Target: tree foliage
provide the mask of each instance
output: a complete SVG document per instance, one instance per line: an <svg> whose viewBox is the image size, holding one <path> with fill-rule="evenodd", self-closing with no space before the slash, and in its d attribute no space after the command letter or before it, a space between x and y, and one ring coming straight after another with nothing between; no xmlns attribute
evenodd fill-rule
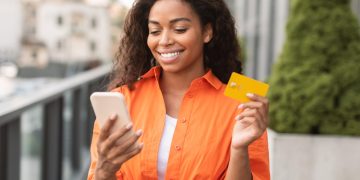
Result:
<svg viewBox="0 0 360 180"><path fill-rule="evenodd" d="M276 131L294 133L329 134L360 135L360 34L358 22L355 17L351 12L349 0L292 0L291 12L286 29L287 34L283 51L274 67L270 80L271 85L269 95L269 99L271 103L270 110L270 114L271 120L270 127Z"/></svg>

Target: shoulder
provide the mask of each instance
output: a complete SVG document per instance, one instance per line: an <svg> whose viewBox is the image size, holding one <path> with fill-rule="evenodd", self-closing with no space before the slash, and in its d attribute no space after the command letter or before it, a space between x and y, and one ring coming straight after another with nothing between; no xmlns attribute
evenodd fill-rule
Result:
<svg viewBox="0 0 360 180"><path fill-rule="evenodd" d="M216 116L220 117L224 117L224 119L233 119L239 111L238 107L240 103L240 102L224 95L224 93L226 86L225 84L222 84L217 88L212 87L210 84L206 84L206 86L197 90L194 93L196 94L194 103L193 107L197 109L198 110L204 110L200 112L204 112L207 114L212 114L212 115L216 114Z"/></svg>
<svg viewBox="0 0 360 180"><path fill-rule="evenodd" d="M119 87L112 89L111 92L117 92L122 93L125 97L127 99L132 99L132 97L140 96L140 95L142 96L146 94L149 94L156 84L155 80L152 78L143 78L145 79L141 79L134 83L134 84L133 88L131 88L127 85L123 85Z"/></svg>

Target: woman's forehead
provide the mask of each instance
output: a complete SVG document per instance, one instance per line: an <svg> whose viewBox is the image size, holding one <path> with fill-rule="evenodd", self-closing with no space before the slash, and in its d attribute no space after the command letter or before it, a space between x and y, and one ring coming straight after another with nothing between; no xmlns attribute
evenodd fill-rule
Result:
<svg viewBox="0 0 360 180"><path fill-rule="evenodd" d="M155 4L151 7L149 15L149 20L157 21L166 19L168 20L180 18L184 18L191 19L198 18L197 14L195 13L190 4L185 1L181 0L159 0L155 2Z"/></svg>

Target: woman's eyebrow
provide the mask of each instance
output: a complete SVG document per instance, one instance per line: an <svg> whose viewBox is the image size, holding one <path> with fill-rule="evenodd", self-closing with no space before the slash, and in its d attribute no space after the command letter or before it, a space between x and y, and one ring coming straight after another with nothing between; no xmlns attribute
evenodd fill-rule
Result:
<svg viewBox="0 0 360 180"><path fill-rule="evenodd" d="M177 18L170 20L170 24L172 24L176 23L180 21L185 21L190 22L192 21L188 18ZM149 20L148 23L149 24L153 24L158 25L161 24L157 21L153 20Z"/></svg>
<svg viewBox="0 0 360 180"><path fill-rule="evenodd" d="M172 20L170 20L170 24L173 24L180 21L185 21L190 22L192 21L188 18L176 18Z"/></svg>

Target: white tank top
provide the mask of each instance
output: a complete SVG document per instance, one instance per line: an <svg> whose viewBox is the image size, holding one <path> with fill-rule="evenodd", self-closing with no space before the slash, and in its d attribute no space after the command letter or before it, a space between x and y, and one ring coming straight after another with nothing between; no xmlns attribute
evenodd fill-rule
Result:
<svg viewBox="0 0 360 180"><path fill-rule="evenodd" d="M167 166L168 159L170 151L171 144L174 132L176 127L177 119L174 118L167 115L166 114L165 120L165 124L162 137L160 143L158 155L157 164L157 169L158 179L160 180L164 180Z"/></svg>

